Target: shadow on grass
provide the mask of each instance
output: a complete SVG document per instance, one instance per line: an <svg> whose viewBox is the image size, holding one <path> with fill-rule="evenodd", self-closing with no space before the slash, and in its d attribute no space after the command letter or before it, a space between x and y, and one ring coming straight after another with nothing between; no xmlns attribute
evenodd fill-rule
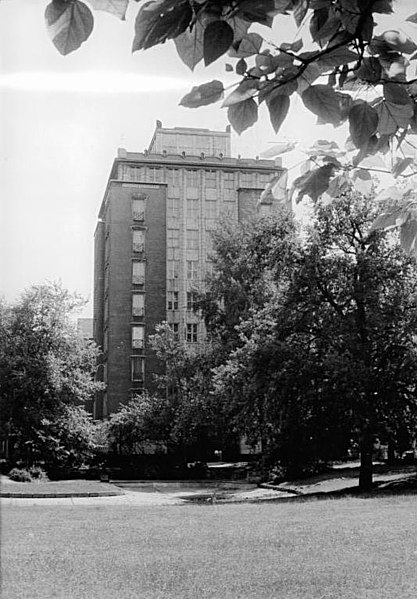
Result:
<svg viewBox="0 0 417 599"><path fill-rule="evenodd" d="M281 496L260 499L258 498L249 500L245 499L240 500L236 499L231 500L225 495L213 493L195 496L182 497L186 502L201 505L251 503L301 503L322 500L333 500L349 498L373 499L379 497L383 497L403 495L412 495L417 494L417 474L414 476L409 476L391 481L381 481L375 482L372 491L365 492L360 490L358 486L332 491L325 491L311 492L303 494L299 492L293 494L288 490L286 490L287 496L279 495Z"/></svg>

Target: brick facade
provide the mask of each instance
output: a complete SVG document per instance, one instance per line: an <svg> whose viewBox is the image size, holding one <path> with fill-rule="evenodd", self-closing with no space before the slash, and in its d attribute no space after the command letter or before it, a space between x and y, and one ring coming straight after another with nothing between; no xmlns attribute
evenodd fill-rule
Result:
<svg viewBox="0 0 417 599"><path fill-rule="evenodd" d="M280 169L276 162L264 160L245 160L230 157L230 130L222 132L194 129L163 129L159 121L149 149L143 153L131 153L120 149L114 162L100 212L95 236L94 337L103 350L102 364L99 369L99 376L106 384L106 391L96 397L95 416L100 418L116 410L121 403L125 403L136 390L154 387L153 375L164 368L151 352L147 339L159 322L166 320L177 330L180 339L196 347L204 341L204 326L192 310L193 290L202 288L206 274L210 271L211 232L219 221L226 219L243 221L255 214L259 197L268 182ZM203 148L199 155L189 154L182 147L195 152Z"/></svg>

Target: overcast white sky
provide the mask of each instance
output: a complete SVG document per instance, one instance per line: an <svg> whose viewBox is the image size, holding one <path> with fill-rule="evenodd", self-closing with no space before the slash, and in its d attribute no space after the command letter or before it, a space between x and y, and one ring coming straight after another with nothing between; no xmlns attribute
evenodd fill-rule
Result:
<svg viewBox="0 0 417 599"><path fill-rule="evenodd" d="M219 60L207 69L200 67L193 73L178 59L172 42L144 52L131 54L137 3L133 1L125 23L106 13L95 12L95 28L89 40L76 52L65 57L60 56L47 35L43 15L47 0L1 0L0 5L0 47L1 51L0 96L1 121L0 172L2 195L0 220L0 293L11 301L27 286L49 280L62 280L65 287L92 299L93 254L93 236L97 215L113 159L119 146L131 151L142 151L149 144L157 118L166 126L193 126L224 130L227 124L226 113L218 105L192 110L179 107L177 102L193 85L216 78L225 79L224 60ZM241 136L232 135L233 154L249 157L262 153L270 144L283 139L302 139L308 144L318 138L330 138L333 130L329 127L315 127L313 117L304 112L300 100L293 95L292 117L282 128L277 139L269 123L266 113L262 114L258 125ZM417 9L416 0L398 0L411 13ZM284 41L289 41L287 28L291 20L283 16L285 27ZM85 317L92 314L91 302L84 311Z"/></svg>

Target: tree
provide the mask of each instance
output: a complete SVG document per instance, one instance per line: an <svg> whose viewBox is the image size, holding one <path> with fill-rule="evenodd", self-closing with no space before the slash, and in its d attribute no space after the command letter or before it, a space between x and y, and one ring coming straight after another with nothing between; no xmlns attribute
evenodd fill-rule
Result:
<svg viewBox="0 0 417 599"><path fill-rule="evenodd" d="M415 383L417 369L416 312L417 272L414 261L402 253L393 234L377 232L371 225L375 215L375 205L348 189L329 205L318 203L315 210L316 218L304 242L289 245L282 262L290 261L291 269L274 268L276 260L272 258L268 278L275 282L276 290L264 306L257 309L239 328L243 343L217 371L217 392L228 397L234 405L242 430L254 438L262 438L271 456L282 460L293 475L306 459L326 459L338 457L346 450L350 439L355 435L360 443L361 457L360 488L366 490L372 487L372 449L375 436L391 438L405 429L412 435L416 425L417 391Z"/></svg>
<svg viewBox="0 0 417 599"><path fill-rule="evenodd" d="M132 398L126 405L122 405L118 411L110 415L106 426L110 447L118 453L126 455L145 454L151 447L163 453L170 444L171 436L171 410L166 398L151 396L145 392Z"/></svg>
<svg viewBox="0 0 417 599"><path fill-rule="evenodd" d="M25 448L31 446L35 451L40 442L40 434L63 418L71 418L69 410L85 404L102 385L93 381L98 351L94 343L84 340L78 335L71 317L74 311L83 304L83 300L62 288L60 284L52 283L32 287L23 293L19 301L13 305L3 304L1 312L0 333L2 344L0 355L0 400L2 415L2 434L13 438L19 452L26 453Z"/></svg>
<svg viewBox="0 0 417 599"><path fill-rule="evenodd" d="M167 398L170 411L170 437L172 446L178 448L186 458L190 455L194 458L205 459L212 449L230 449L236 441L229 409L221 397L213 394L212 369L220 363L219 344L208 341L197 350L189 349L184 342L179 339L168 324L163 322L156 329L156 333L150 339L152 346L158 357L165 365L165 374L157 377L160 395Z"/></svg>
<svg viewBox="0 0 417 599"><path fill-rule="evenodd" d="M227 56L226 71L237 79L229 86L217 79L195 86L179 103L185 107L194 108L221 101L232 126L239 134L255 124L261 107L265 106L276 134L288 115L293 97L298 95L306 109L316 116L318 124L349 125L351 157L345 164L330 150L320 147L318 155L312 154L309 172L294 183L300 194L315 198L327 191L333 196L348 174L360 183L370 179L369 165L363 162L381 152L393 156L388 167L394 176L411 176L417 173L413 135L417 133L415 61L417 57L416 29L417 14L405 15L400 3L389 0L149 0L138 4L132 52L145 50L173 39L179 58L192 70L201 63L207 66ZM123 20L130 2L125 0L58 0L53 0L46 6L45 17L48 31L59 52L65 55L79 48L93 32L94 10L104 10ZM409 252L417 252L417 211L414 186L396 199L401 203L388 213L388 220L395 220L397 209L402 211L396 226L401 227L403 247ZM394 25L386 29L378 29L379 22L388 16ZM282 31L288 32L292 39L282 40ZM282 143L275 151L282 152Z"/></svg>

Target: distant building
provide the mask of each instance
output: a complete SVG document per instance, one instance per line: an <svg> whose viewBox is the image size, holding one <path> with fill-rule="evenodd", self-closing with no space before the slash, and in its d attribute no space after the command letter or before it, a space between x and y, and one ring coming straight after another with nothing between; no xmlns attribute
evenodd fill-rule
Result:
<svg viewBox="0 0 417 599"><path fill-rule="evenodd" d="M221 220L243 221L255 213L260 195L267 184L282 169L276 162L269 160L231 158L230 127L224 132L184 128L167 129L159 121L149 147L142 154L119 149L113 164L99 215L95 238L94 306L94 339L103 351L98 377L106 383L106 390L95 399L95 417L103 417L113 412L134 393L144 388L152 389L154 373L161 372L163 368L149 347L147 340L157 324L165 319L184 342L196 346L204 340L204 325L193 311L195 292L211 269L210 254L212 250L211 232ZM273 205L266 203L262 209L271 210Z"/></svg>

